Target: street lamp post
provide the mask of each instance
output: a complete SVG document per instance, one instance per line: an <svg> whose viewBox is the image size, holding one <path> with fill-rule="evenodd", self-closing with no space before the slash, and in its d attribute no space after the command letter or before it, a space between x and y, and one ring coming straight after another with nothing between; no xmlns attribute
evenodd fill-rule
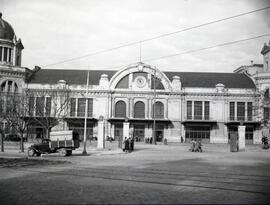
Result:
<svg viewBox="0 0 270 205"><path fill-rule="evenodd" d="M153 144L157 145L156 144L156 118L155 120L156 116L154 115L156 115L155 111L156 95L156 68L154 68L154 91L153 106L153 133L152 131Z"/></svg>
<svg viewBox="0 0 270 205"><path fill-rule="evenodd" d="M88 70L87 77L87 82L86 95L86 99L85 112L84 127L84 145L82 154L85 155L87 155L86 146L86 141L87 137L86 139L87 129L87 124L88 108L88 97L89 81L89 72Z"/></svg>

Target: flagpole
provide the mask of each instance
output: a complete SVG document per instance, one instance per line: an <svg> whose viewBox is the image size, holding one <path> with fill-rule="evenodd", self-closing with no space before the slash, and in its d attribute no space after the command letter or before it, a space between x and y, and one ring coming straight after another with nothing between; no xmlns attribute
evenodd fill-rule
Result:
<svg viewBox="0 0 270 205"><path fill-rule="evenodd" d="M88 97L89 81L89 71L88 69L87 76L87 84L86 93L86 97L85 112L84 127L84 145L82 154L85 155L87 155L86 147L86 143L87 137L86 139L87 129L87 124L88 108Z"/></svg>

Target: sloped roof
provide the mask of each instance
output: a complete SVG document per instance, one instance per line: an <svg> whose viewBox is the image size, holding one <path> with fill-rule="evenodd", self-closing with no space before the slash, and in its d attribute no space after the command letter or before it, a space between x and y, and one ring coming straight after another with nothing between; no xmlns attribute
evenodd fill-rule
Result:
<svg viewBox="0 0 270 205"><path fill-rule="evenodd" d="M239 88L250 89L255 88L255 85L251 79L244 74L232 73L216 73L196 72L164 72L171 82L174 75L175 76L179 76L183 87L195 87L210 88L214 88L216 84L220 83L224 84L225 88Z"/></svg>
<svg viewBox="0 0 270 205"><path fill-rule="evenodd" d="M232 73L216 73L194 72L163 72L171 82L174 75L175 76L179 76L183 87L195 87L210 88L214 88L216 84L221 83L225 85L225 88L247 88L251 89L256 87L255 86L252 80L244 74ZM64 80L70 85L79 85L86 84L87 70L74 70L52 69L40 69L32 76L29 83L52 84L56 84L60 80ZM89 70L89 85L99 85L99 80L102 74L107 74L110 81L111 77L118 71L100 70Z"/></svg>
<svg viewBox="0 0 270 205"><path fill-rule="evenodd" d="M64 80L70 85L81 85L86 84L87 80L87 70L73 70L53 69L41 69L35 73L34 74L31 79L29 83L50 84L55 84L60 80ZM89 84L92 85L98 85L99 83L100 76L103 74L107 74L109 78L110 79L116 71L95 70L89 70Z"/></svg>

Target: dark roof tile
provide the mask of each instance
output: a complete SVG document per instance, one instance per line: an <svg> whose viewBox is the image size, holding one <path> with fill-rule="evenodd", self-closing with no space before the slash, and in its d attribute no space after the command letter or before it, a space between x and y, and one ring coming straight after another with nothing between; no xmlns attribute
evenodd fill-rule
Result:
<svg viewBox="0 0 270 205"><path fill-rule="evenodd" d="M225 85L225 88L247 88L251 89L256 88L252 80L244 74L232 73L219 73L185 72L163 72L168 77L171 82L173 77L174 76L178 76L181 78L181 82L183 87L195 87L210 88L214 88L216 84L221 83ZM41 69L35 73L31 79L29 83L52 84L56 84L60 80L64 80L70 85L81 85L86 84L87 70L72 70L50 69ZM98 70L90 70L90 78L89 85L99 85L99 80L102 74L107 74L110 81L111 77L118 71Z"/></svg>
<svg viewBox="0 0 270 205"><path fill-rule="evenodd" d="M172 81L173 76L179 76L183 87L195 87L210 88L214 88L216 84L220 83L224 84L225 88L255 88L255 85L251 79L244 74L230 73L217 73L195 72L164 72L167 77Z"/></svg>
<svg viewBox="0 0 270 205"><path fill-rule="evenodd" d="M87 76L87 70L71 70L51 69L41 69L35 73L30 81L30 83L51 84L55 84L60 80L64 80L70 85L79 85L86 84ZM99 84L99 80L102 74L107 74L109 78L110 79L116 71L95 70L90 70L89 73L89 84L92 85L97 85Z"/></svg>

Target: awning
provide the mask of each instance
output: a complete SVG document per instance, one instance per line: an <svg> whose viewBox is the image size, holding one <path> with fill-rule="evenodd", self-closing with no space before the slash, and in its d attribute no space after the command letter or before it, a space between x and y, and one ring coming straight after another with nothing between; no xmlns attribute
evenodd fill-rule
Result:
<svg viewBox="0 0 270 205"><path fill-rule="evenodd" d="M109 118L108 121L113 122L140 122L149 123L153 123L154 121L153 119L139 118ZM168 119L156 119L154 120L158 123L169 123L172 121Z"/></svg>
<svg viewBox="0 0 270 205"><path fill-rule="evenodd" d="M261 122L259 121L247 121L242 123L244 124L242 125L248 126L249 125L256 126L261 124ZM230 121L226 123L225 124L225 125L230 126L239 126L240 125L240 121Z"/></svg>
<svg viewBox="0 0 270 205"><path fill-rule="evenodd" d="M212 125L217 123L217 121L211 120L186 120L181 122L183 123L181 124L208 124Z"/></svg>
<svg viewBox="0 0 270 205"><path fill-rule="evenodd" d="M85 119L83 118L75 118L71 117L73 118L64 118L64 119L68 124L69 127L79 127L84 126ZM99 120L95 118L87 118L87 124L88 126L93 124Z"/></svg>

